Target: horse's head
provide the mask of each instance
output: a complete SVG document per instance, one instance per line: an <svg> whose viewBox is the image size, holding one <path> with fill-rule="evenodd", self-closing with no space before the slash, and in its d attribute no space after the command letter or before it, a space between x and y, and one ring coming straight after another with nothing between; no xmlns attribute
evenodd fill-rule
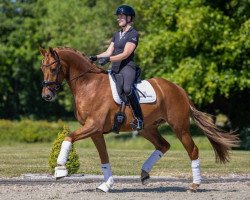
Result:
<svg viewBox="0 0 250 200"><path fill-rule="evenodd" d="M44 79L42 83L43 88L42 93L42 98L46 100L47 101L52 101L56 98L56 93L59 89L64 78L64 76L62 68L62 63L57 52L50 47L48 53L45 49L41 48L40 49L40 53L42 54L43 58L42 64L41 68L44 76Z"/></svg>

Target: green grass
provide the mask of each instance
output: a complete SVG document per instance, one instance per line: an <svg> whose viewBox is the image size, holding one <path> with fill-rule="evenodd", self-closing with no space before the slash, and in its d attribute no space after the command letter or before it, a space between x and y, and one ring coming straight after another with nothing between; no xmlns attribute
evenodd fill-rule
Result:
<svg viewBox="0 0 250 200"><path fill-rule="evenodd" d="M49 173L48 159L52 144L48 143L27 144L23 143L10 143L8 144L1 144L0 151L0 177L12 177L19 176L26 173ZM142 138L130 139L126 139L122 138L130 136L126 134L117 136L113 134L114 135L107 136L107 144L110 157L110 161L114 175L139 175L142 164L153 151L152 145ZM203 145L207 138L196 137L197 145L201 144L200 154L202 175L209 176L236 174L250 174L250 152L246 151L232 151L231 162L225 165L215 164L213 151L208 148L209 144ZM172 150L175 148L180 148L179 141L174 138L174 136L168 137L173 148L156 164L151 173L151 175L187 177L191 177L190 161L185 150L181 149L177 150ZM101 174L100 166L100 162L97 151L92 143L89 139L76 143L76 150L79 155L81 167L78 173L87 174ZM114 137L119 137L115 141Z"/></svg>

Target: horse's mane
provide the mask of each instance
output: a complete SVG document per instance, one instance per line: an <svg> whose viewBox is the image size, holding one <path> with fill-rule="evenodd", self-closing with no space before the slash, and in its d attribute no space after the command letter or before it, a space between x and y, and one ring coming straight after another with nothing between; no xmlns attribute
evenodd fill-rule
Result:
<svg viewBox="0 0 250 200"><path fill-rule="evenodd" d="M92 66L97 68L99 69L101 73L106 73L104 74L108 73L107 70L103 69L103 68L98 66L91 62L87 56L86 55L86 54L75 49L70 47L57 47L55 48L54 49L54 50L58 50L59 51L63 50L67 50L75 53L79 55L88 63Z"/></svg>

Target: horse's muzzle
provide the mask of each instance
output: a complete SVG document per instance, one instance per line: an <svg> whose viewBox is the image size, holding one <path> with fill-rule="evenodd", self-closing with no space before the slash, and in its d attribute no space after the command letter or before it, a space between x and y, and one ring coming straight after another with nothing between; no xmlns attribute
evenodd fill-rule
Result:
<svg viewBox="0 0 250 200"><path fill-rule="evenodd" d="M42 98L47 101L53 101L55 99L56 95L52 90L48 89L47 90L43 90L42 94Z"/></svg>
<svg viewBox="0 0 250 200"><path fill-rule="evenodd" d="M52 96L48 94L44 95L42 93L42 98L47 101L52 101L53 97Z"/></svg>

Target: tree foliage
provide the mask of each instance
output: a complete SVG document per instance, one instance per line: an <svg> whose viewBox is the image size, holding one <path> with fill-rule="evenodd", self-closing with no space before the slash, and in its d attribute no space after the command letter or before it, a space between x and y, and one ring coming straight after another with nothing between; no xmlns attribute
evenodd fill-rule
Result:
<svg viewBox="0 0 250 200"><path fill-rule="evenodd" d="M148 23L143 31L143 37L141 40L139 51L138 51L140 63L145 69L146 77L152 77L156 74L171 80L183 86L195 102L200 105L205 104L212 103L214 96L218 93L226 97L230 97L230 92L235 91L241 91L250 87L250 78L248 73L250 61L248 56L250 39L248 36L250 28L249 24L250 20L242 20L233 18L236 14L227 15L221 10L213 7L203 1L195 0L192 1L172 0L151 1L151 5L146 4L143 10L142 14L145 21L143 24ZM248 14L247 10L242 15ZM243 21L239 26L238 21ZM236 7L233 11L237 11Z"/></svg>
<svg viewBox="0 0 250 200"><path fill-rule="evenodd" d="M73 0L65 1L33 0L15 1L3 0L0 4L1 33L0 58L0 118L18 118L25 116L40 118L73 116L72 100L67 87L61 92L57 101L53 103L44 102L40 97L41 89L40 83L43 78L39 69L41 57L38 50L39 45L44 47L67 46L77 49L88 55L96 54L106 49L114 31L118 29L114 12L116 7L124 3L131 5L136 9L135 27L140 31L140 41L136 54L136 62L142 67L144 77L149 78L155 76L166 78L180 85L186 90L192 101L202 109L214 114L221 112L228 115L234 126L248 126L250 121L248 100L250 96L249 92L250 84L250 59L249 55L250 49L250 2L246 0L215 1L209 0L136 0L116 1L108 0L104 1L98 0Z"/></svg>
<svg viewBox="0 0 250 200"><path fill-rule="evenodd" d="M237 120L236 126L240 124L249 125L250 119L246 114L250 109L249 104L245 103L245 99L250 97L249 91L250 87L250 59L249 55L250 49L250 15L249 10L250 2L246 0L240 1L235 0L231 1L175 0L157 0L153 1L136 1L135 5L143 22L143 27L140 27L142 37L138 51L138 60L143 68L147 78L158 76L168 79L182 86L187 92L194 103L201 107L209 109L211 113L223 112L232 119L237 115L245 115L244 119ZM233 104L237 104L237 110L235 109Z"/></svg>

